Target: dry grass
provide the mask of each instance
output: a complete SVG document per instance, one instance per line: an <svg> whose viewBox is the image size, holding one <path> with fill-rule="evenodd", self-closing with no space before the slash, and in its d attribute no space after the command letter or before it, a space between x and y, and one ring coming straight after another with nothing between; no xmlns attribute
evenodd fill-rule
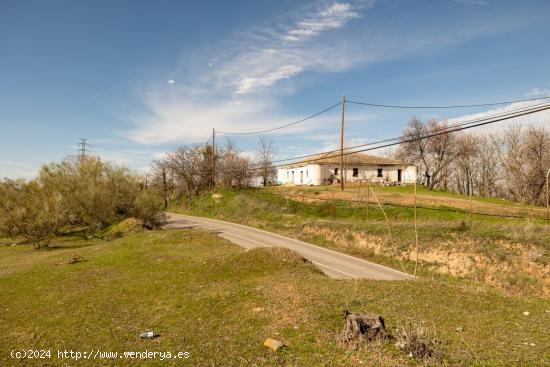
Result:
<svg viewBox="0 0 550 367"><path fill-rule="evenodd" d="M437 279L422 279L413 282L351 281L330 279L292 252L274 249L258 249L246 252L213 234L190 230L186 231L158 231L131 233L114 240L65 241L61 247L47 251L33 251L28 245L0 246L0 292L4 306L0 318L0 366L16 365L9 355L11 348L42 348L84 350L188 351L191 356L187 363L196 366L418 366L419 362L396 348L392 342L371 343L368 348L351 353L339 347L336 338L342 327L341 309L349 309L383 315L389 332L411 319L414 324L424 320L437 327L444 354L441 365L463 366L480 365L506 366L520 358L527 365L543 365L548 359L548 331L547 302L535 297L517 297ZM95 361L102 365L182 365L182 361L123 361ZM24 360L19 365L91 365L90 361L52 360ZM267 337L283 340L289 346L274 354L261 345ZM139 333L150 329L161 335L154 340L140 340ZM55 265L72 257L81 256L89 261L63 266ZM459 336L455 330L459 326L464 330Z"/></svg>
<svg viewBox="0 0 550 367"><path fill-rule="evenodd" d="M418 246L419 276L448 275L490 285L512 294L535 294L541 296L550 296L550 227L533 220L516 219L474 215L472 225L468 214L445 209L431 210L419 209L417 226L418 244L415 232L414 213L412 208L384 206L382 211L376 203L376 199L380 200L380 195L406 195L401 192L394 193L393 188L377 188L369 196L372 203L368 212L365 207L359 208L356 203L344 201L309 201L301 196L302 190L311 190L311 196L339 196L331 187L327 191L317 188L275 188L271 189L225 192L221 201L213 205L210 198L199 201L189 208L192 213L234 221L281 233L320 245L333 248L401 269L400 261L409 273L414 273ZM440 200L449 199L444 193L434 193L433 198ZM359 194L347 190L343 195L350 195L355 200ZM499 206L501 212L514 205L506 203ZM489 205L499 205L490 201ZM403 191L409 188L396 188Z"/></svg>
<svg viewBox="0 0 550 367"><path fill-rule="evenodd" d="M430 360L435 361L440 361L442 358L441 341L434 331L430 330L424 323L414 324L411 322L407 322L396 329L396 346L412 357L426 361Z"/></svg>

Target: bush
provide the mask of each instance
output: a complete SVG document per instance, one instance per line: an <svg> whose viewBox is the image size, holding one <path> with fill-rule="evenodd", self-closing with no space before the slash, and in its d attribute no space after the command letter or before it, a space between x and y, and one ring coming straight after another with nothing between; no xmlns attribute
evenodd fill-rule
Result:
<svg viewBox="0 0 550 367"><path fill-rule="evenodd" d="M434 332L431 331L422 323L415 325L409 322L397 329L396 344L397 347L407 353L416 358L426 360L432 359L437 360L441 359L441 343Z"/></svg>
<svg viewBox="0 0 550 367"><path fill-rule="evenodd" d="M59 193L62 199L62 205L70 224L83 225L98 229L104 228L127 217L133 209L133 204L139 189L139 179L130 173L127 169L114 167L93 157L88 157L84 160L72 159L67 159L59 163L54 163L42 168L38 181L45 186Z"/></svg>
<svg viewBox="0 0 550 367"><path fill-rule="evenodd" d="M21 237L28 241L37 249L48 247L50 240L58 233L60 229L65 223L65 216L62 210L62 199L58 192L53 191L48 187L41 185L37 181L32 181L28 183L21 181L8 181L0 183L0 232L9 237Z"/></svg>
<svg viewBox="0 0 550 367"><path fill-rule="evenodd" d="M166 217L163 211L164 205L162 197L151 190L142 190L137 196L134 202L134 217L142 221L144 227L151 229L161 227L166 221Z"/></svg>

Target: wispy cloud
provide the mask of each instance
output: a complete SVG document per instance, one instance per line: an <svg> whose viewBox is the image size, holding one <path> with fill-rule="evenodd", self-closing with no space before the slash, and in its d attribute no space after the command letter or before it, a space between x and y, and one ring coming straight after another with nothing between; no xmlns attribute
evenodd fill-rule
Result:
<svg viewBox="0 0 550 367"><path fill-rule="evenodd" d="M537 88L533 88L530 92L526 94L526 96L531 97L545 97L550 96L550 89L546 88L542 89Z"/></svg>
<svg viewBox="0 0 550 367"><path fill-rule="evenodd" d="M289 30L284 38L285 40L295 42L307 40L327 30L335 29L343 27L349 20L360 16L354 9L352 5L348 3L333 3L325 9L312 16L312 17L299 22L295 27Z"/></svg>
<svg viewBox="0 0 550 367"><path fill-rule="evenodd" d="M341 72L375 63L403 57L409 54L464 42L481 35L497 31L507 23L493 20L470 25L466 28L458 24L422 24L412 29L393 27L390 22L386 25L370 26L369 21L359 25L358 20L365 17L374 5L374 1L364 0L351 0L339 2L319 2L300 11L281 18L276 22L244 34L203 56L202 60L190 60L183 64L161 83L144 88L148 91L141 94L146 111L141 111L131 116L136 128L124 133L127 137L140 143L153 144L172 142L188 142L206 140L213 127L225 131L246 131L271 128L303 117L301 113L289 112L280 102L282 96L295 93L306 75L315 77L323 74ZM316 119L278 133L291 134L307 132L319 127L321 123ZM176 83L165 83L169 79L174 79ZM303 115L316 112L308 110Z"/></svg>
<svg viewBox="0 0 550 367"><path fill-rule="evenodd" d="M456 3L459 3L470 6L475 5L488 5L488 2L483 0L452 0Z"/></svg>
<svg viewBox="0 0 550 367"><path fill-rule="evenodd" d="M271 86L279 80L289 78L298 74L304 70L303 66L293 65L284 65L274 70L266 73L266 74L255 76L244 77L238 84L238 86L234 93L237 94L241 94L249 92L253 90L258 87L262 87Z"/></svg>
<svg viewBox="0 0 550 367"><path fill-rule="evenodd" d="M6 178L5 177L14 179L18 178L31 179L36 178L40 165L39 163L34 163L15 161L11 161L5 160L0 162L0 179Z"/></svg>
<svg viewBox="0 0 550 367"><path fill-rule="evenodd" d="M487 132L494 132L495 128L502 129L502 128L514 125L527 125L539 127L546 126L550 123L550 110L546 110L519 117L516 117L498 122L495 125L491 124L482 126L475 129ZM543 101L519 102L477 113L464 115L453 119L449 119L448 122L452 124L481 119L497 115L506 114L510 112L532 106L539 106L545 103Z"/></svg>

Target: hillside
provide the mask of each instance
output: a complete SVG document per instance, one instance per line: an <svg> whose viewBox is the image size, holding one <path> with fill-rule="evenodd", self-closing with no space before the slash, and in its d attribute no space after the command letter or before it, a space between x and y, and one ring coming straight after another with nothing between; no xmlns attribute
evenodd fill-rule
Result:
<svg viewBox="0 0 550 367"><path fill-rule="evenodd" d="M366 196L363 191L362 203L357 202L358 190L354 187L341 194L334 188L318 188L312 187L290 188L275 187L263 190L225 190L215 195L205 194L190 206L174 207L175 210L234 221L277 232L401 269L414 272L416 249L412 202L412 194L404 192L413 188L374 187L376 198L370 192L369 205L365 205ZM419 194L417 210L419 275L447 277L499 289L509 294L535 294L547 297L550 291L550 226L546 225L540 209L492 199L472 198L473 215L464 206L469 207L469 200L454 194L421 190Z"/></svg>
<svg viewBox="0 0 550 367"><path fill-rule="evenodd" d="M52 359L26 359L20 365L68 364L73 365L103 365L284 366L354 366L369 365L392 366L416 366L422 364L395 348L392 342L374 344L357 352L348 352L337 345L336 338L343 326L342 311L346 309L376 312L385 316L389 331L394 335L405 322L424 323L442 340L443 360L432 365L475 365L506 366L513 362L528 365L543 365L548 359L548 317L547 302L541 298L510 296L488 289L469 287L459 283L426 278L410 282L343 281L330 279L292 253L275 249L260 249L247 252L212 234L193 230L181 231L139 231L114 240L96 239L60 238L51 250L33 251L29 245L4 243L0 248L0 287L4 308L0 317L0 354L3 366L15 364L8 354L15 348L52 348ZM79 351L138 351L189 352L189 359L108 359L94 361L56 358L57 349ZM288 346L275 353L261 346L267 336L283 340ZM161 335L153 340L140 340L139 333L152 330ZM84 261L71 264L67 261L76 256Z"/></svg>

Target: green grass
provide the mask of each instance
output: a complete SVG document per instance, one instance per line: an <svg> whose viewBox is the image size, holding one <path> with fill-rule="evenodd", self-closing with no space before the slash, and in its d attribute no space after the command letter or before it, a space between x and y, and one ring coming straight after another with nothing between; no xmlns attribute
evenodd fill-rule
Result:
<svg viewBox="0 0 550 367"><path fill-rule="evenodd" d="M409 259L415 247L415 236L412 209L393 205L382 205L388 217L392 240L388 240L384 214L375 203L360 206L345 200L300 202L300 196L292 188L285 191L295 196L283 196L280 188L261 190L223 190L221 198L213 199L209 193L201 196L192 203L183 207L173 206L172 210L242 223L280 233L399 268L398 256L410 272L415 267ZM505 218L485 215L473 215L470 226L470 215L451 207L447 209L441 207L436 210L418 209L418 232L421 256L420 271L422 275L448 274L460 276L469 281L486 283L509 292L546 295L550 292L550 284L547 276L550 264L550 226L531 219ZM399 256L392 251L393 246Z"/></svg>
<svg viewBox="0 0 550 367"><path fill-rule="evenodd" d="M390 332L406 321L425 322L438 333L443 343L444 361L436 364L458 366L541 366L550 361L548 352L550 323L548 301L534 297L513 296L483 288L429 278L412 282L352 281L332 280L288 251L273 249L260 249L247 252L212 234L195 231L142 231L109 241L66 239L52 250L34 251L28 245L0 246L0 291L2 302L0 317L0 365L112 365L269 366L404 366L422 365L394 348L392 343L377 345L352 353L342 350L335 341L343 325L342 314L344 309L380 313L385 317ZM26 360L19 363L9 357L10 350L23 348L83 351L87 350L124 351L187 351L191 355L188 361L131 360L97 361L50 360ZM284 340L289 346L275 354L261 345L267 337ZM162 336L152 340L139 340L139 332L153 330ZM73 255L83 256L87 261L69 265L63 263ZM264 308L262 312L253 312L256 307Z"/></svg>

